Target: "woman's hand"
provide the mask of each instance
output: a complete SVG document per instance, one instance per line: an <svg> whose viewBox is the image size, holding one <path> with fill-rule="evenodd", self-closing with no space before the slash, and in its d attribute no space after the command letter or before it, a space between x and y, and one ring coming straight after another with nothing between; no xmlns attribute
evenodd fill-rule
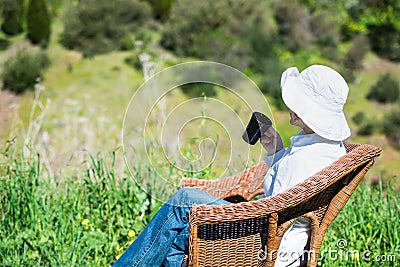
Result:
<svg viewBox="0 0 400 267"><path fill-rule="evenodd" d="M283 143L281 138L278 132L277 133L273 127L268 127L266 131L261 135L260 142L264 148L265 149L267 150L267 155L272 155L274 154L283 148Z"/></svg>

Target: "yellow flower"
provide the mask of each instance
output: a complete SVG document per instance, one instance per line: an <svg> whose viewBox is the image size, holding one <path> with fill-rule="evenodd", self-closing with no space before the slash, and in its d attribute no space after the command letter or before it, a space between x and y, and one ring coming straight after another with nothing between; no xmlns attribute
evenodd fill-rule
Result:
<svg viewBox="0 0 400 267"><path fill-rule="evenodd" d="M133 238L136 234L134 230L129 230L128 232L128 236L129 238Z"/></svg>
<svg viewBox="0 0 400 267"><path fill-rule="evenodd" d="M81 225L87 226L89 224L89 220L87 219L83 219L81 223L83 224Z"/></svg>
<svg viewBox="0 0 400 267"><path fill-rule="evenodd" d="M77 218L80 222L82 219L80 212L77 216Z"/></svg>
<svg viewBox="0 0 400 267"><path fill-rule="evenodd" d="M115 258L117 261L122 255L122 253L118 254Z"/></svg>
<svg viewBox="0 0 400 267"><path fill-rule="evenodd" d="M371 229L371 227L370 223L367 223L366 227L369 229Z"/></svg>
<svg viewBox="0 0 400 267"><path fill-rule="evenodd" d="M120 252L123 250L123 247L122 247L117 244L116 249L119 253Z"/></svg>
<svg viewBox="0 0 400 267"><path fill-rule="evenodd" d="M354 260L358 260L359 258L359 252L357 252L353 254L353 258Z"/></svg>

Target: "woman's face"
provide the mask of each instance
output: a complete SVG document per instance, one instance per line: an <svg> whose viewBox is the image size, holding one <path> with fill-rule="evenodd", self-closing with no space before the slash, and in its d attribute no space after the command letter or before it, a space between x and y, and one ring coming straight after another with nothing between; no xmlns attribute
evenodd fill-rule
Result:
<svg viewBox="0 0 400 267"><path fill-rule="evenodd" d="M309 134L314 133L314 131L306 125L300 117L298 117L296 113L289 109L290 117L290 123L291 125L301 127L299 128L303 129L304 133Z"/></svg>

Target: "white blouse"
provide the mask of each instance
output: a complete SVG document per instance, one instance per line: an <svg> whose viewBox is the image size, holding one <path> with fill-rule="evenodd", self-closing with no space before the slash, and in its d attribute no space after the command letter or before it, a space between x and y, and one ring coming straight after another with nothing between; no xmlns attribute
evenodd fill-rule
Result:
<svg viewBox="0 0 400 267"><path fill-rule="evenodd" d="M284 148L270 156L267 156L263 159L269 168L264 180L264 187L265 197L276 195L303 181L332 163L346 153L345 147L341 141L334 141L326 139L316 134L305 134L302 130L295 136L291 137L291 144L288 148ZM283 237L278 253L278 257L275 266L299 266L301 256L307 243L310 233L310 224L308 219L298 219L288 230Z"/></svg>

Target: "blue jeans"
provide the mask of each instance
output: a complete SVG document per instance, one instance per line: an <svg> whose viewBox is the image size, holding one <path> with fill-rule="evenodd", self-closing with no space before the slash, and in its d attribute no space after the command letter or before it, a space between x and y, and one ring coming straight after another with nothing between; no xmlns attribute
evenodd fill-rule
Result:
<svg viewBox="0 0 400 267"><path fill-rule="evenodd" d="M169 267L180 267L182 263L185 253L188 254L189 218L189 211L193 204L211 204L213 205L230 203L196 189L190 188L184 188L177 191L160 209L144 230L118 260L114 263L113 267L129 266L130 267L158 267L162 266Z"/></svg>

